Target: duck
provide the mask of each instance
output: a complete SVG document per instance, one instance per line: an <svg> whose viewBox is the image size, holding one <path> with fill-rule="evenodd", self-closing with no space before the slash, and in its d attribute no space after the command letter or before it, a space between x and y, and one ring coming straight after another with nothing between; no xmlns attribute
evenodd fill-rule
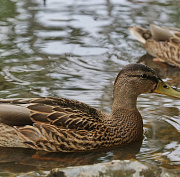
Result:
<svg viewBox="0 0 180 177"><path fill-rule="evenodd" d="M150 24L150 30L141 27L135 26L129 28L130 33L140 42L148 53L154 57L155 57L154 61L158 63L165 63L178 67L180 67L180 29L176 28L171 28L163 26L159 26L154 24Z"/></svg>
<svg viewBox="0 0 180 177"><path fill-rule="evenodd" d="M29 148L42 151L55 152L72 152L96 150L130 144L134 142L142 141L143 137L143 124L142 117L136 106L137 98L140 94L147 93L158 93L177 98L180 98L180 92L172 88L161 79L152 69L145 65L136 63L137 64L130 64L121 69L114 82L113 95L113 101L112 108L109 114L95 108L89 105L76 100L57 97L27 98L22 98L0 99L0 146L7 147Z"/></svg>

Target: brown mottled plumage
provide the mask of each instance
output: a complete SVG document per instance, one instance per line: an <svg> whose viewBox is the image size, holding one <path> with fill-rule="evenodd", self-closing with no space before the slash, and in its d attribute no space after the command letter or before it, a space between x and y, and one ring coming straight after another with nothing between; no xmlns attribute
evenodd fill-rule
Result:
<svg viewBox="0 0 180 177"><path fill-rule="evenodd" d="M138 64L131 64L122 69L118 75L114 84L114 92L113 90L114 101L112 107L111 113L107 114L88 105L81 102L63 98L56 98L52 97L28 99L0 99L0 146L11 147L17 147L32 148L38 150L43 150L53 152L61 151L65 152L80 151L84 151L108 147L124 144L126 144L140 140L143 138L143 127L142 118L136 107L137 96L142 93L159 92L158 89L163 94L165 94L180 98L179 92L173 91L169 86L164 84L160 78L155 74L153 70L144 65ZM166 90L170 90L173 93L166 92ZM163 87L159 86L159 82Z"/></svg>
<svg viewBox="0 0 180 177"><path fill-rule="evenodd" d="M131 33L137 40L141 42L144 47L149 54L155 57L157 61L164 62L180 67L180 29L174 28L162 27L155 25L151 24L150 26L150 30L147 30L143 28L135 26L129 29Z"/></svg>

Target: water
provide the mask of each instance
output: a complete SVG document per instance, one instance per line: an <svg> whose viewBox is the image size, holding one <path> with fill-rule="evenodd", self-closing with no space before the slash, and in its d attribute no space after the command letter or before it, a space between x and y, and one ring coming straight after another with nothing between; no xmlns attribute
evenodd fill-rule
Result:
<svg viewBox="0 0 180 177"><path fill-rule="evenodd" d="M114 80L121 68L129 63L142 62L155 69L161 77L165 79L173 86L179 88L180 86L180 70L169 66L163 66L153 63L142 47L129 33L127 28L134 25L138 25L147 28L149 23L163 24L174 27L180 28L180 2L172 0L167 1L139 0L141 1L124 0L120 1L116 0L60 0L62 1L55 0L47 1L44 7L43 1L37 0L28 1L8 0L0 0L0 90L1 98L6 98L55 96L75 99L91 105L106 112L111 111L112 97L112 89ZM143 116L144 126L144 139L141 145L137 145L137 148L130 146L118 149L111 149L104 151L85 153L61 154L48 154L44 152L36 152L31 150L4 148L0 148L1 153L0 160L0 176L44 176L55 173L60 175L75 176L89 176L93 174L97 176L138 176L142 175L147 176L176 176L180 175L180 120L179 114L180 104L179 100L156 94L141 95L138 99L138 108Z"/></svg>

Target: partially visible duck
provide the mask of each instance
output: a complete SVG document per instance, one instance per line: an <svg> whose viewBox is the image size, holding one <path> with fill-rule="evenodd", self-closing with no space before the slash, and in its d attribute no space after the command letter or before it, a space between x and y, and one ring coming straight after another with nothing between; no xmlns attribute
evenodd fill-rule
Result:
<svg viewBox="0 0 180 177"><path fill-rule="evenodd" d="M162 26L163 27L152 24L150 24L150 30L145 29L141 27L135 26L129 28L130 33L141 43L149 54L155 57L156 57L156 61L165 62L175 66L180 67L180 29L174 28L170 28Z"/></svg>

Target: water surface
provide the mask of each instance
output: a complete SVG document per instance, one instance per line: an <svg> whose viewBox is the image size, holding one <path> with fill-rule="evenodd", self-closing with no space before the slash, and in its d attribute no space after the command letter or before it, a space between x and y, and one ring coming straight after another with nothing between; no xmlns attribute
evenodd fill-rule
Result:
<svg viewBox="0 0 180 177"><path fill-rule="evenodd" d="M112 101L112 93L113 83L115 78L122 67L130 63L140 62L146 64L154 69L163 78L175 87L180 88L180 70L171 66L162 66L152 62L152 58L146 54L145 50L141 46L128 32L128 27L138 25L147 28L149 23L164 24L168 26L180 28L180 2L172 0L167 1L159 0L155 1L151 0L141 0L137 1L129 0L67 0L55 0L47 1L45 7L43 1L35 0L30 1L24 0L20 1L16 0L0 0L0 43L0 90L1 98L37 97L52 96L62 97L74 99L82 101L106 112L110 112ZM134 175L155 176L161 176L165 175L175 176L180 175L180 115L179 117L180 104L179 100L161 95L153 94L143 94L138 99L138 108L143 116L144 126L144 139L142 143L135 148L131 146L103 151L78 154L50 154L43 152L36 152L32 150L1 148L0 167L0 176L6 176L11 175L18 176L46 176L51 172L51 177L53 173L69 176L78 175L91 176L92 172L97 176L130 176Z"/></svg>

